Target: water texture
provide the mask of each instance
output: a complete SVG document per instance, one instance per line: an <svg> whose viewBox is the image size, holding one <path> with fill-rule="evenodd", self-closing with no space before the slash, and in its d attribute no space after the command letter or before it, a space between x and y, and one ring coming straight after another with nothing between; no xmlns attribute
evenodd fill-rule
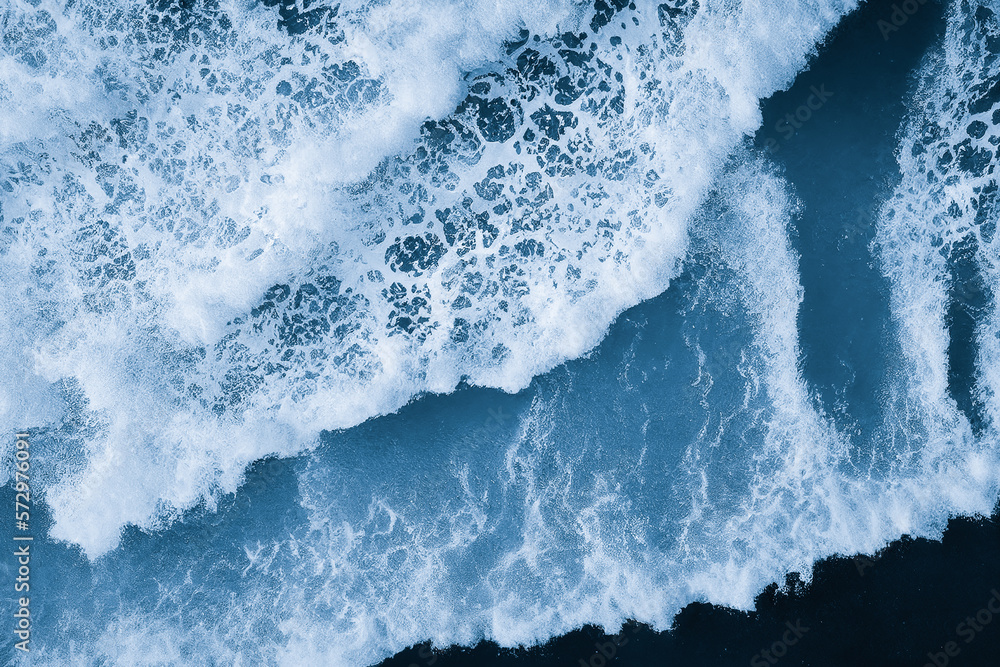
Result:
<svg viewBox="0 0 1000 667"><path fill-rule="evenodd" d="M613 633L629 618L663 631L694 600L749 610L764 586L834 554L872 553L903 534L938 538L950 516L989 514L1000 490L1000 349L997 167L1000 162L1000 5L986 0L865 5L846 1L490 2L482 0L303 2L15 0L0 10L0 263L8 316L0 323L3 423L33 432L35 488L41 491L33 661L38 664L372 665L415 643L534 645L591 623Z"/></svg>

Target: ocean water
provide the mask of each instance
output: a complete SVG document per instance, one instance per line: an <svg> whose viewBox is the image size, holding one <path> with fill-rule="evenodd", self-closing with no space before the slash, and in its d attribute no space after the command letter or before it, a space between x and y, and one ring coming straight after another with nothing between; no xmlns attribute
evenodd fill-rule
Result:
<svg viewBox="0 0 1000 667"><path fill-rule="evenodd" d="M1000 344L997 167L1000 162L1000 5L992 1L906 2L679 0L417 1L13 0L0 10L0 268L7 304L0 328L0 412L9 432L29 430L33 454L32 652L6 649L11 665L374 665L411 646L535 646L588 625L613 635L629 621L664 632L692 602L750 610L765 587L833 555L873 554L901 536L938 539L950 517L990 515L1000 491ZM3 450L3 501L14 504L14 449ZM0 570L12 582L17 564L8 557Z"/></svg>

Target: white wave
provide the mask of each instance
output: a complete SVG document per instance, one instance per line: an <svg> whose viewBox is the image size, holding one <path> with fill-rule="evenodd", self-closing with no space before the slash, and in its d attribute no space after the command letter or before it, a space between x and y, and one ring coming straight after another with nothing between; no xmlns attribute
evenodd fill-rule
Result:
<svg viewBox="0 0 1000 667"><path fill-rule="evenodd" d="M5 398L5 419L37 426L67 419L90 424L96 433L79 444L82 472L65 473L47 495L55 516L52 536L79 544L92 557L113 548L123 525L153 526L217 492L234 490L245 463L269 454L289 455L310 446L322 428L342 428L397 409L417 393L451 391L461 379L510 391L524 387L533 376L594 347L617 312L663 290L677 271L686 246L686 225L732 147L759 124L758 100L790 82L816 44L854 2L645 3L611 17L579 3L344 3L281 14L285 35L271 10L228 3L56 2L11 4L5 11L0 97L3 113L20 121L2 129L4 239L0 271L19 290L30 340L4 362L11 377L22 377L46 413Z"/></svg>

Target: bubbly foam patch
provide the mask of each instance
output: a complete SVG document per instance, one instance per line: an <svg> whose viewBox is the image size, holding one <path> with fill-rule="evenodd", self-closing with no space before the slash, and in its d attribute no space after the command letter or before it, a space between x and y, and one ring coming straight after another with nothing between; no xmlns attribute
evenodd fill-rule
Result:
<svg viewBox="0 0 1000 667"><path fill-rule="evenodd" d="M755 117L755 98L794 70L814 36L786 49L788 30L763 43L769 25L832 25L836 13L789 5L750 8L677 2L655 7L562 7L574 33L518 18L496 41L497 55L456 65L459 110L415 125L359 182L341 164L323 170L326 135L351 138L350 118L388 113L393 86L361 83L348 114L315 68L325 52L367 35L369 81L406 74L378 51L406 40L376 8L281 8L277 34L273 14L156 8L158 31L169 17L173 70L152 67L142 78L114 78L114 68L77 79L105 92L59 93L59 79L30 74L56 61L88 70L110 54L96 32L86 58L76 13L49 12L58 30L21 4L18 39L42 31L0 74L47 90L52 124L91 113L68 147L46 123L3 126L4 138L25 128L32 139L6 144L1 265L21 320L0 322L4 371L25 379L25 394L3 393L3 410L25 420L35 409L54 426L36 435L42 452L65 452L48 490L58 535L104 557L85 560L49 544L60 569L60 616L43 634L35 656L47 664L372 664L418 642L532 644L592 622L614 632L627 617L667 630L676 612L695 599L747 609L764 586L831 554L872 553L900 535L938 537L949 515L989 513L998 492L996 338L997 4L955 2L941 49L929 55L899 140L900 184L882 210L872 259L887 273L900 352L885 386L885 421L862 436L821 411L801 373L797 321L802 289L790 232L800 209L792 189L765 159L731 146ZM229 135L206 93L176 85L204 43L231 55L272 53L268 84L224 93L253 111L248 128ZM605 318L669 278L672 289L623 315L592 354L538 377L519 395L468 389L325 435L324 445L296 458L258 462L238 494L227 496L256 456L311 447L318 428L353 423L404 404L414 392L450 389L458 376L507 389L604 334ZM225 208L244 205L254 216L212 234L210 193ZM976 370L962 387L955 380L955 336L973 341ZM209 501L163 531L127 530L124 547L111 550L122 524L158 527L207 496ZM121 90L137 112L101 117L108 96ZM212 170L259 170L226 188L212 186ZM177 117L147 110L197 102L205 107ZM400 6L412 33L426 19ZM686 271L676 280L672 263L684 252ZM955 312L972 321L971 332L956 327ZM134 37L128 48L162 48ZM3 105L21 104L4 88Z"/></svg>
<svg viewBox="0 0 1000 667"><path fill-rule="evenodd" d="M451 391L461 381L516 391L537 374L593 348L618 312L665 289L686 249L687 224L735 143L759 124L758 100L787 84L816 44L853 2L707 3L688 1L625 3L389 2L238 7L220 2L44 2L12 4L5 17L0 102L5 116L21 119L0 128L0 187L4 193L0 268L21 305L22 321L10 327L3 362L9 377L24 378L25 393L0 400L9 421L39 426L88 425L87 437L76 435L78 455L48 490L56 537L79 544L92 557L113 548L124 524L152 527L201 501L235 488L247 463L269 454L288 455L313 445L321 429L345 428L399 408L418 393ZM795 30L771 31L777 19Z"/></svg>
<svg viewBox="0 0 1000 667"><path fill-rule="evenodd" d="M925 448L926 455L948 456L956 444L970 451L988 447L989 438L974 439L969 422L984 405L990 434L997 428L995 361L996 357L998 260L995 231L1000 212L997 205L997 168L1000 155L1000 90L995 83L1000 75L997 6L992 3L957 3L950 11L945 49L931 58L924 69L913 112L903 131L898 156L903 180L883 210L878 242L887 275L893 282L893 304L908 360L907 396L919 404L913 429L919 439L941 444L944 449ZM974 336L958 342L960 346L977 348L975 370L961 368L962 378L954 375L959 362L952 337L961 334L955 320L967 318L976 320Z"/></svg>
<svg viewBox="0 0 1000 667"><path fill-rule="evenodd" d="M97 587L131 573L128 596L114 594L109 616L78 630L101 639L43 647L48 665L98 661L126 664L149 654L166 663L198 661L198 647L208 647L213 659L258 664L373 664L416 642L468 645L485 638L506 646L536 643L591 622L613 632L629 617L667 630L676 612L695 599L747 609L763 586L832 553L872 552L902 534L939 535L949 512L987 512L995 499L997 460L991 451L970 455L966 442L946 438L891 469L866 469L848 432L817 410L800 372L796 322L802 291L788 230L799 208L783 179L763 160L741 152L693 222L692 255L698 261L676 289L616 324L613 344L601 345L590 358L544 375L518 398L468 391L328 436L324 446L293 461L266 463L217 516L204 511L155 536L132 533L128 545L88 564Z"/></svg>

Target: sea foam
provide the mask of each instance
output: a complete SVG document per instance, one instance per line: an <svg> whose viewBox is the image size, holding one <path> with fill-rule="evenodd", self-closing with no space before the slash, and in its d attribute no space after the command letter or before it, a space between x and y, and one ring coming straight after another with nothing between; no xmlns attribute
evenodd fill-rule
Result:
<svg viewBox="0 0 1000 667"><path fill-rule="evenodd" d="M676 1L661 4L497 3L347 3L275 10L216 2L16 3L6 10L0 101L10 122L2 130L4 245L0 260L22 317L5 348L4 371L24 381L21 399L8 392L2 402L7 420L37 426L88 423L72 463L60 465L47 494L56 519L51 535L78 544L93 557L113 548L124 525L152 527L200 501L236 488L246 464L265 455L290 455L314 445L321 429L345 428L397 409L419 393L452 391L460 381L515 391L539 374L592 348L621 310L662 291L678 272L686 249L687 224L734 146L760 123L758 100L789 83L819 41L854 2L705 3Z"/></svg>
<svg viewBox="0 0 1000 667"><path fill-rule="evenodd" d="M605 162L574 194L558 189L591 159L551 160L522 136L536 110L560 110L552 88L524 93L520 115L486 114L511 121L517 131L502 143L484 136L513 126L479 126L499 65L468 75L468 108L414 132L416 148L383 160L373 176L342 187L324 181L324 200L350 213L325 246L329 271L266 286L267 297L222 323L180 332L208 315L177 317L176 333L164 334L166 307L149 311L159 326L144 330L114 309L98 335L77 324L78 338L59 341L73 321L31 323L51 338L36 346L37 372L56 385L51 410L67 414L60 431L40 431L42 447L67 447L66 479L52 491L56 535L75 539L96 559L67 556L63 620L38 647L45 664L373 664L414 643L469 645L486 638L503 645L534 644L590 622L616 633L626 618L668 630L677 611L695 600L751 609L755 595L790 571L807 573L818 558L873 552L902 535L938 537L951 514L987 514L995 506L1000 461L996 460L996 4L955 2L948 11L948 32L920 69L911 115L899 134L899 182L881 208L870 258L888 278L895 345L885 380L881 421L864 432L823 410L803 370L799 325L804 292L793 234L804 206L778 167L739 141L735 126L701 114L730 90L712 87L697 97L708 70L689 75L685 59L725 60L726 50L697 51L693 39L717 45L725 34L708 26L735 25L753 14L735 7L702 7L682 30L687 42L680 59L663 66L690 86L669 99L705 135L684 135L719 149L717 162L678 162L654 181L644 173L654 148L673 140L643 136L651 150L624 171L637 167L641 177L626 189ZM327 433L310 449L324 420L346 425L453 382L449 363L480 384L518 389L522 376L584 343L545 338L545 326L593 329L604 336L603 312L582 317L576 304L625 303L642 282L600 282L626 272L673 281L668 290L619 317L605 340L585 356L537 376L517 395L475 388L427 397L384 417ZM664 226L686 182L692 210L679 231L597 226L595 244L575 215L651 195ZM164 529L128 532L121 548L110 549L123 522L158 527L208 490L238 484L243 464L265 451L309 450L297 457L255 463L239 493L206 503ZM178 381L218 383L204 412L169 402ZM597 120L591 126L581 100L565 135L587 127L594 142L605 136L630 147L630 133ZM64 292L39 290L32 281L10 290L27 308L40 298L58 308ZM835 22L786 7L784 15L758 8L760 22ZM187 357L179 354L218 325L230 337ZM512 70L526 47L541 57L560 33L511 48ZM3 261L40 262L26 240L12 243ZM350 404L350 392L378 386L379 377L406 378L369 395L370 403ZM731 69L783 61L779 51L738 59ZM348 257L362 257L366 281L347 284ZM311 357L332 340L353 340L356 349L332 347L343 358ZM610 73L643 71L638 57L623 57ZM953 372L971 340L975 371ZM93 441L85 456L72 457L72 436ZM659 210L656 183L671 182L671 199ZM355 373L365 385L329 385L338 374ZM101 256L113 255L118 238L103 231ZM455 341L455 317L469 322L468 339ZM294 265L296 255L276 241L269 249ZM513 295L502 290L511 273L525 285ZM24 345L36 344L23 323L12 329ZM120 493L110 517L99 493ZM374 321L367 316L386 298L393 305ZM608 196L579 201L588 184ZM487 179L496 149L505 168ZM602 31L632 20L623 10ZM306 201L307 187L282 195ZM91 586L82 603L74 582ZM125 386L134 404L116 402Z"/></svg>

